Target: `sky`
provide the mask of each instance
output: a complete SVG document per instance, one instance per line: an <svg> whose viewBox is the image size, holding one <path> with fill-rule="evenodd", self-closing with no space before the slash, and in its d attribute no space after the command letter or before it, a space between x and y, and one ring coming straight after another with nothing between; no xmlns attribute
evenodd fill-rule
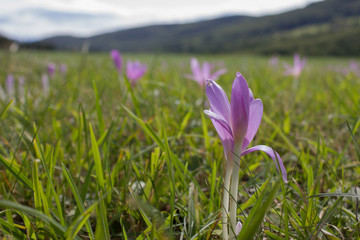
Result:
<svg viewBox="0 0 360 240"><path fill-rule="evenodd" d="M26 41L30 41L37 40L53 36L65 35L69 35L81 37L86 37L118 30L141 26L160 24L185 23L231 15L244 15L259 16L278 13L305 6L318 0L223 0L182 0L178 1L170 0L1 0L0 17L0 34L15 40Z"/></svg>

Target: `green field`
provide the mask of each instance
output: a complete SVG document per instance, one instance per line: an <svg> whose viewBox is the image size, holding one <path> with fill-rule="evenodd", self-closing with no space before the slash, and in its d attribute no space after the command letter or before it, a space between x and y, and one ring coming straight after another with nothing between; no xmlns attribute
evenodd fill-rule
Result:
<svg viewBox="0 0 360 240"><path fill-rule="evenodd" d="M222 224L221 209L223 179L226 166L222 144L210 120L202 111L209 108L204 90L194 81L185 78L190 72L190 55L123 55L125 61L138 59L148 65L148 72L133 88L121 81L108 53L95 54L20 51L16 53L0 52L0 84L4 90L6 76L11 73L17 80L20 75L25 78L25 94L16 93L13 97L5 96L0 103L0 237L10 239L221 239ZM206 60L227 68L228 72L217 80L229 97L236 72L241 72L246 79L256 98L260 98L265 106L261 125L251 145L265 144L274 148L281 156L288 174L289 183L282 182L272 160L265 154L257 152L244 156L241 162L237 215L241 222L248 225L243 230L242 239L310 239L360 239L359 207L360 187L359 115L360 105L360 77L353 73L344 75L340 70L347 67L351 58L308 58L306 67L298 80L283 75L283 62L292 63L292 57L280 57L278 66L269 66L269 57L236 55L197 55L200 61ZM58 70L50 80L49 95L44 94L41 78L49 62L67 65L68 71L64 76Z"/></svg>

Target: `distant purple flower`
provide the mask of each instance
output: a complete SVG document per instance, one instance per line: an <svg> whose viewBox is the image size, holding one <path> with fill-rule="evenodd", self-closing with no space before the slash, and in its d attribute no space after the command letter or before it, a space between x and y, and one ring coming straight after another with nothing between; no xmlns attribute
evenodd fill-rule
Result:
<svg viewBox="0 0 360 240"><path fill-rule="evenodd" d="M213 70L214 66L208 62L205 61L202 66L202 68L199 62L196 58L192 58L190 63L192 71L192 75L187 73L186 77L195 81L202 87L206 86L206 81L212 79L210 80L216 81L220 75L224 74L228 71L227 70L223 68L213 73L210 72Z"/></svg>
<svg viewBox="0 0 360 240"><path fill-rule="evenodd" d="M114 49L115 50L111 50L110 54L115 66L120 74L121 71L122 73L122 68L123 62L121 54L119 51Z"/></svg>
<svg viewBox="0 0 360 240"><path fill-rule="evenodd" d="M11 98L12 97L14 97L15 93L15 80L13 76L14 75L9 74L6 79L6 88L7 96Z"/></svg>
<svg viewBox="0 0 360 240"><path fill-rule="evenodd" d="M67 73L67 65L65 64L61 64L59 68L61 74L64 75Z"/></svg>
<svg viewBox="0 0 360 240"><path fill-rule="evenodd" d="M235 230L235 234L236 236L239 235L240 232L242 228L242 223L239 221L236 226Z"/></svg>
<svg viewBox="0 0 360 240"><path fill-rule="evenodd" d="M50 77L52 77L54 74L56 69L56 65L54 63L50 62L51 63L48 63L47 67L47 71Z"/></svg>
<svg viewBox="0 0 360 240"><path fill-rule="evenodd" d="M293 66L286 64L284 65L285 69L284 74L286 76L293 76L296 78L298 78L301 74L306 64L306 60L304 59L301 60L299 54L295 54L294 57L294 62Z"/></svg>
<svg viewBox="0 0 360 240"><path fill-rule="evenodd" d="M357 76L360 76L360 67L358 63L354 61L350 61L349 64L350 65L343 70L344 75L349 75L347 74L353 73Z"/></svg>
<svg viewBox="0 0 360 240"><path fill-rule="evenodd" d="M130 80L132 85L133 85L145 74L147 70L147 66L146 65L141 63L138 61L133 61L135 62L129 61L128 60L126 67L126 75L129 80Z"/></svg>
<svg viewBox="0 0 360 240"><path fill-rule="evenodd" d="M263 113L263 105L261 99L254 99L253 95L247 84L245 78L239 73L237 73L232 87L231 100L231 105L224 90L214 81L209 80L206 89L206 93L210 103L210 110L206 110L204 111L210 118L222 142L226 158L228 162L233 161L234 153L239 153L239 158L251 152L259 150L268 154L274 161L279 171L281 170L283 180L287 183L287 174L284 166L279 154L269 147L264 145L259 145L246 149L254 137L260 125ZM280 169L279 170L278 161L280 165Z"/></svg>
<svg viewBox="0 0 360 240"><path fill-rule="evenodd" d="M21 75L18 79L18 92L19 96L22 101L25 99L25 78L22 76Z"/></svg>
<svg viewBox="0 0 360 240"><path fill-rule="evenodd" d="M43 74L42 77L42 86L45 97L48 96L49 92L49 79L47 74Z"/></svg>

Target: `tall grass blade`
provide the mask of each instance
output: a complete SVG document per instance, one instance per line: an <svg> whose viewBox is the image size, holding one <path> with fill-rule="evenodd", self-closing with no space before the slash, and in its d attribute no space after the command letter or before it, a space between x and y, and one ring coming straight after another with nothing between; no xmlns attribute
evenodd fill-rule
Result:
<svg viewBox="0 0 360 240"><path fill-rule="evenodd" d="M272 184L272 186L268 186L261 194L257 200L254 207L251 210L243 225L242 229L238 236L238 239L243 240L249 240L254 238L256 233L258 229L261 225L267 211L271 205L279 188L279 184Z"/></svg>
<svg viewBox="0 0 360 240"><path fill-rule="evenodd" d="M74 197L77 204L77 206L81 214L82 214L85 212L84 208L85 210L84 204L82 200L79 192L71 175L68 170L62 162L61 164L63 172L63 173L70 187ZM88 232L90 239L94 239L94 235L92 230L90 221L88 219L85 223L86 228Z"/></svg>

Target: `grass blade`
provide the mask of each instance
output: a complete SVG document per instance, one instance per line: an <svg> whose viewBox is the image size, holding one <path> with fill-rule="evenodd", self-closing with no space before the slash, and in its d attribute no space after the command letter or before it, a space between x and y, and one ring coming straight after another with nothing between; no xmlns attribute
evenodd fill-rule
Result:
<svg viewBox="0 0 360 240"><path fill-rule="evenodd" d="M61 164L63 172L63 173L70 187L74 197L77 204L77 206L81 214L82 214L85 212L84 208L85 210L84 204L82 200L78 190L72 177L68 170L62 162ZM89 220L88 219L85 223L86 228L88 232L90 239L93 239L94 237L93 230L92 232L91 224Z"/></svg>

